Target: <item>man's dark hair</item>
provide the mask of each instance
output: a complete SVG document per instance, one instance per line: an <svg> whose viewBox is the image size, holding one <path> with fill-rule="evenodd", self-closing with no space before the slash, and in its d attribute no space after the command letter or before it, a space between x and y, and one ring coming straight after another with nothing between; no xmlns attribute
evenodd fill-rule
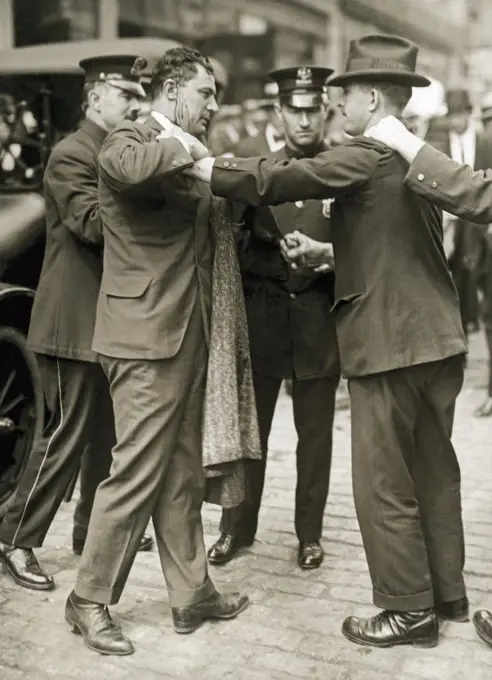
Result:
<svg viewBox="0 0 492 680"><path fill-rule="evenodd" d="M214 75L213 68L208 58L197 50L187 47L179 47L167 50L163 55L156 63L153 69L150 84L150 96L152 100L161 94L164 82L168 79L172 79L179 83L185 83L198 73L197 65L201 65L209 74Z"/></svg>

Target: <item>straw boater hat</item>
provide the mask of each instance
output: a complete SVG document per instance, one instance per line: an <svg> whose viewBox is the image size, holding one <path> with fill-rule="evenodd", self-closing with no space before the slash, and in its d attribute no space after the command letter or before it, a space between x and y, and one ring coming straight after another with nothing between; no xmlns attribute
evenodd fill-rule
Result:
<svg viewBox="0 0 492 680"><path fill-rule="evenodd" d="M398 36L386 35L369 35L350 42L349 53L344 73L329 79L327 86L343 86L356 81L381 81L416 87L426 87L431 84L429 79L415 71L418 52L418 47L414 43Z"/></svg>

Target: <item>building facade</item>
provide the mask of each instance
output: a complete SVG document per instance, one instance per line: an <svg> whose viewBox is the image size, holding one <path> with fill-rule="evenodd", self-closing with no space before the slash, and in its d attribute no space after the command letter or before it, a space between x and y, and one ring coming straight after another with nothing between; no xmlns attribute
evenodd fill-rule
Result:
<svg viewBox="0 0 492 680"><path fill-rule="evenodd" d="M441 81L455 80L462 75L464 63L463 15L457 12L453 14L441 10L442 0L36 0L2 0L0 38L4 47L44 42L137 36L148 36L172 38L198 47L220 60L232 75L229 101L261 94L267 70L297 63L329 65L336 70L343 68L347 46L350 39L368 32L397 33L415 40L421 47L421 69ZM443 0L449 2L464 4L464 0Z"/></svg>

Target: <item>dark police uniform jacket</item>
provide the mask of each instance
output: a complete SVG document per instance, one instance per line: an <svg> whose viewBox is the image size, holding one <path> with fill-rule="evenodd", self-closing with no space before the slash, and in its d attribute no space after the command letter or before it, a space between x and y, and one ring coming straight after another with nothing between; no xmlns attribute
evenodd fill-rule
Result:
<svg viewBox="0 0 492 680"><path fill-rule="evenodd" d="M272 234L284 235L298 230L319 241L330 241L330 220L325 216L323 203L317 199L295 203L287 203L276 207L248 208L244 214L246 231L240 247L239 256L247 311L253 371L258 374L271 377L305 379L337 376L340 372L339 356L334 317L330 310L334 302L334 272L301 274L292 270L281 255L277 239ZM272 159L286 160L292 153L286 147L269 155Z"/></svg>
<svg viewBox="0 0 492 680"><path fill-rule="evenodd" d="M409 190L403 183L409 165L388 147L375 141L360 137L322 153L311 159L284 161L260 158L226 160L216 159L211 184L213 193L244 203L273 205L295 200L335 198L331 211L333 244L336 266L335 313L342 369L345 376L351 378L384 372L442 359L466 352L467 348L461 321L457 293L446 260L442 240L442 219L439 209Z"/></svg>
<svg viewBox="0 0 492 680"><path fill-rule="evenodd" d="M96 361L96 356L91 348L97 302L102 273L102 259L103 241L98 196L98 174L97 157L107 132L87 118L81 124L79 129L62 140L54 147L47 165L44 180L44 193L46 201L46 245L44 259L31 317L28 341L30 349L39 353L73 360Z"/></svg>

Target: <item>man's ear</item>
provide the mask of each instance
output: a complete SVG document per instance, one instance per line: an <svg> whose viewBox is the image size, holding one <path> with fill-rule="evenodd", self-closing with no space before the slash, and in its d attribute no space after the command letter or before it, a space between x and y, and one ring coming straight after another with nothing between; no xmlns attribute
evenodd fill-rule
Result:
<svg viewBox="0 0 492 680"><path fill-rule="evenodd" d="M178 85L174 79L169 78L164 81L162 90L167 99L171 101L176 101L178 93Z"/></svg>
<svg viewBox="0 0 492 680"><path fill-rule="evenodd" d="M376 89L374 88L370 90L369 112L373 113L377 108L381 101L381 93Z"/></svg>
<svg viewBox="0 0 492 680"><path fill-rule="evenodd" d="M93 109L98 112L100 112L100 102L101 98L99 93L96 89L92 89L88 94L87 98L88 102Z"/></svg>

